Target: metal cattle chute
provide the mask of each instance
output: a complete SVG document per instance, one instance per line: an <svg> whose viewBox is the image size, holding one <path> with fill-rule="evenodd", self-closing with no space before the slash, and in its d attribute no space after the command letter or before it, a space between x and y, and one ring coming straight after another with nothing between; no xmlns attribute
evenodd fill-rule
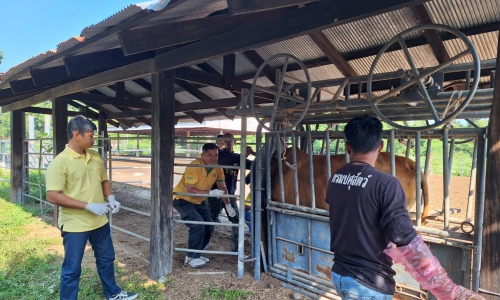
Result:
<svg viewBox="0 0 500 300"><path fill-rule="evenodd" d="M422 204L420 184L422 179L419 168L416 173L416 199L415 228L421 234L454 282L477 291L479 286L484 198L486 135L483 128L452 128L449 123L455 119L487 118L491 105L493 88L478 89L481 71L495 66L495 60L480 61L474 46L465 35L455 29L441 25L425 25L404 31L386 44L376 57L368 76L363 76L317 81L311 81L308 70L300 60L288 54L280 54L270 57L257 71L250 92L244 93L240 105L227 113L244 116L254 116L261 125L256 141L258 151L252 179L252 220L254 228L252 238L255 280L260 280L261 261L265 270L282 281L283 285L315 299L340 299L333 287L330 270L334 254L330 252L330 234L327 210L317 208L313 176L309 177L311 203L310 207L300 205L296 146L308 154L308 174L314 174L313 155L326 155L326 172L324 179L327 183L331 175L330 158L332 154L340 154L339 145L343 143L343 132L336 130L355 115L372 113L395 129L383 131L391 157L391 173L396 177L395 158L395 143L396 139L415 140L415 165L424 164L424 176L428 176L432 141L441 140L443 144L443 209L429 218L429 222L423 226L421 218ZM449 31L466 44L466 50L435 67L420 69L416 66L403 38L412 32L430 29ZM450 182L455 144L474 143L474 153L465 219L450 217ZM395 265L398 296L404 299L433 299L400 265ZM411 69L386 73L376 73L377 64L387 49L398 42ZM444 91L447 73L466 73L465 90ZM274 85L264 84L261 77L264 69L278 65ZM267 106L254 104L259 92L273 94L274 101ZM399 80L399 86L383 91L375 91L376 82ZM277 164L277 180L280 190L279 197L273 199L272 164ZM293 164L282 160L284 142L292 147ZM312 124L329 124L326 131L303 130ZM292 187L296 193L293 201L285 199L284 186ZM293 182L283 180L284 167L294 170ZM411 127L405 121L428 120L425 126ZM472 63L452 64L468 55L472 56ZM314 153L313 141L321 141L321 153ZM267 252L264 252L261 234L261 225L266 236ZM358 85L358 95L350 95L351 85ZM362 98L362 87L366 83L368 100ZM294 62L294 76L287 75L287 69ZM427 148L422 156L421 142L427 139ZM273 153L278 159L272 163Z"/></svg>

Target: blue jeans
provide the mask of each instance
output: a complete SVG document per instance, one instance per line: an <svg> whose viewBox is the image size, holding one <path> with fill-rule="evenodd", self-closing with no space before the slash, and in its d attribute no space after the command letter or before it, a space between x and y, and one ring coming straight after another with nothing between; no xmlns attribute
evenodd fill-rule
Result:
<svg viewBox="0 0 500 300"><path fill-rule="evenodd" d="M115 254L111 236L109 222L105 225L92 231L84 232L65 232L63 226L61 229L61 234L63 238L63 243L65 252L60 283L60 300L73 300L78 298L78 290L81 272L81 265L87 241L88 240L93 248L97 269L103 288L106 299L121 292L121 288L115 283L114 266Z"/></svg>
<svg viewBox="0 0 500 300"><path fill-rule="evenodd" d="M251 216L251 212L252 211L249 210L245 211L245 222L249 228L249 232L251 233L252 231Z"/></svg>
<svg viewBox="0 0 500 300"><path fill-rule="evenodd" d="M340 297L344 300L392 300L394 295L390 295L379 292L369 288L361 284L355 279L353 277L340 275L332 271L332 280L336 290Z"/></svg>
<svg viewBox="0 0 500 300"><path fill-rule="evenodd" d="M209 212L204 202L200 204L194 204L188 201L181 199L175 199L172 206L178 211L182 219L183 220L190 221L213 222ZM186 224L189 228L188 249L199 250L203 250L210 240L214 229L214 225ZM202 255L200 253L188 252L187 255L190 258L198 258Z"/></svg>

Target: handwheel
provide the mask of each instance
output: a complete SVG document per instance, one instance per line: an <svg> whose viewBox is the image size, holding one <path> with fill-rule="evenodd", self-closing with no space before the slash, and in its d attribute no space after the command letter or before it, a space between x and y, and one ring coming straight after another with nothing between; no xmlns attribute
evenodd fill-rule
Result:
<svg viewBox="0 0 500 300"><path fill-rule="evenodd" d="M369 72L367 86L369 101L372 108L377 115L384 121L396 128L405 130L418 131L431 129L448 123L455 119L465 108L469 104L477 89L480 78L480 59L474 46L467 36L455 29L444 25L432 24L434 25L427 25L417 26L404 31L392 39L380 50L375 59ZM427 77L438 72L469 54L473 56L474 70L474 76L472 85L466 97L456 109L441 118L436 110L424 84L423 80ZM452 57L448 60L434 67L427 69L420 74L412 58L404 40L404 37L416 31L423 30L440 30L449 32L453 34L463 41L467 47L466 50ZM413 84L417 84L421 95L430 112L433 119L434 123L426 126L412 127L398 124L388 119L379 109L378 104L408 87L412 86ZM398 87L393 89L386 94L376 98L374 98L372 91L372 83L375 70L378 62L387 49L396 42L399 43L411 68L412 78L407 82Z"/></svg>
<svg viewBox="0 0 500 300"><path fill-rule="evenodd" d="M294 56L289 54L276 54L267 59L259 68L256 73L253 80L249 99L253 114L256 119L262 127L271 132L285 132L291 130L301 122L307 112L311 99L311 80L307 69L303 62ZM285 79L288 66L292 63L297 64L304 75L307 85L307 92L305 98L298 96L290 90L294 84L286 84ZM257 93L266 93L274 96L274 104L272 108L271 116L266 119L267 115L259 115L259 110L256 110L254 98ZM272 60L283 64L282 68L277 70L274 86L268 87L264 87L257 85L257 81L262 75L265 68L270 69ZM273 129L275 124L276 116L279 112L286 122L282 122L281 129ZM263 120L269 121L269 126ZM299 110L299 114L295 113Z"/></svg>

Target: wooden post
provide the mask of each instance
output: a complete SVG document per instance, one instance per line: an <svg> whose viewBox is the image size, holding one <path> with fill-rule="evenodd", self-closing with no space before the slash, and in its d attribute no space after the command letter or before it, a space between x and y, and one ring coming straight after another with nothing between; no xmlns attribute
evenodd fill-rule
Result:
<svg viewBox="0 0 500 300"><path fill-rule="evenodd" d="M154 281L172 272L173 258L173 187L175 120L175 73L173 69L152 74L152 108L151 112L152 142L152 154L151 165L152 169L151 186L151 224L150 247L150 276Z"/></svg>
<svg viewBox="0 0 500 300"><path fill-rule="evenodd" d="M186 157L190 157L191 156L190 152L191 148L189 137L191 136L190 132L191 133L189 129L188 129L186 133L186 138L187 136L186 141L187 141L186 148Z"/></svg>
<svg viewBox="0 0 500 300"><path fill-rule="evenodd" d="M136 157L140 157L140 141L139 137L140 139L140 135L138 132L136 135L137 138L136 143Z"/></svg>
<svg viewBox="0 0 500 300"><path fill-rule="evenodd" d="M106 138L108 137L107 126L105 111L101 110L99 111L98 128L98 135L102 138ZM101 149L101 155L105 169L107 170L107 156L108 152L109 142L108 140L100 140L98 144Z"/></svg>
<svg viewBox="0 0 500 300"><path fill-rule="evenodd" d="M67 104L67 100L62 98L55 98L52 102L52 110L53 138L53 153L54 157L65 149L65 145L66 145L68 141L67 130L68 119ZM58 227L58 206L54 206L54 210L53 225Z"/></svg>
<svg viewBox="0 0 500 300"><path fill-rule="evenodd" d="M22 179L23 181L23 140L25 139L26 131L26 126L25 113L21 110L15 110L11 112L10 124L11 128L11 155L10 178L10 196L11 202L22 202L23 186Z"/></svg>
<svg viewBox="0 0 500 300"><path fill-rule="evenodd" d="M488 125L488 139L487 166L485 184L485 193L483 245L481 256L481 273L480 288L495 293L500 293L500 257L498 254L500 251L500 181L497 180L500 176L500 76L496 76L494 86L493 102ZM496 75L500 74L500 60L497 60L496 71ZM497 299L496 297L482 294L487 299ZM497 57L500 57L500 42L497 51Z"/></svg>

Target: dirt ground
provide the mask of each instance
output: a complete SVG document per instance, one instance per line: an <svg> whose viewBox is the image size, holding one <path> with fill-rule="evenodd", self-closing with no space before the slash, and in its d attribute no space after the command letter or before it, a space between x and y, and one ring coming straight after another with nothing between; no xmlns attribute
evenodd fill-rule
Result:
<svg viewBox="0 0 500 300"><path fill-rule="evenodd" d="M164 292L167 299L198 299L205 286L223 289L238 289L252 292L252 296L246 299L292 299L292 291L281 286L280 282L269 276L263 275L261 282L257 283L253 282L253 266L250 262L245 265L245 276L241 279L237 279L237 258L232 256L206 255L212 260L207 266L201 269L191 269L183 266L183 258L186 253L174 252L174 260L173 273L170 277L172 281ZM150 182L151 170L148 165L113 161L113 171L112 176L114 193L118 201L122 202L127 207L146 212L150 211ZM149 271L149 243L138 238L113 230L117 259L121 265L128 269L146 276ZM451 217L464 219L466 210L469 190L469 177L452 177L450 188L450 207L456 209ZM122 210L119 214L113 216L113 224L149 238L150 226L149 218L132 212ZM429 175L428 182L431 205L430 210L431 214L442 208L443 190L442 176L434 175ZM228 227L217 226L211 242L211 250L230 251L230 232ZM174 247L187 248L188 228L184 225L177 223L174 227ZM174 184L180 179L184 168L176 166ZM245 247L247 255L250 250L249 236L246 236ZM135 169L115 169L115 167L131 167ZM120 182L143 181L130 184L117 183ZM213 275L201 274L204 272L218 272ZM179 218L178 214L174 210L174 217ZM301 299L309 299L303 295ZM186 163L186 160L177 162ZM416 211L414 206L411 210Z"/></svg>

